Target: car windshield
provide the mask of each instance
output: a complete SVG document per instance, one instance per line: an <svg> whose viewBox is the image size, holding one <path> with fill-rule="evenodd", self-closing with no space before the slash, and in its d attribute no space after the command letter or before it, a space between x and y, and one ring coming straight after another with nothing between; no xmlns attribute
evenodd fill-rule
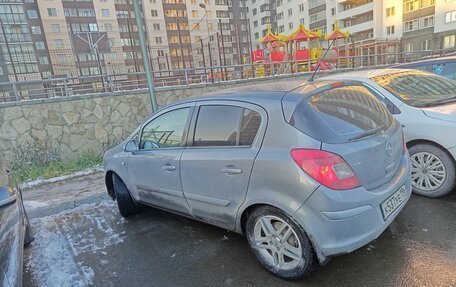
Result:
<svg viewBox="0 0 456 287"><path fill-rule="evenodd" d="M400 72L387 74L370 78L375 82L409 105L416 107L424 107L442 104L452 101L456 101L456 80L450 79L426 72L418 71L402 71Z"/></svg>

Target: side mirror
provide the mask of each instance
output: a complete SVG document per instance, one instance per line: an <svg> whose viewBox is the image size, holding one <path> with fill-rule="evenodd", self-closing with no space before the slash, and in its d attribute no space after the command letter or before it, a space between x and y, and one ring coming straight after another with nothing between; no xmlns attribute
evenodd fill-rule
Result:
<svg viewBox="0 0 456 287"><path fill-rule="evenodd" d="M7 206L16 202L17 198L16 194L9 188L7 186L3 186L1 187L0 188L0 208Z"/></svg>
<svg viewBox="0 0 456 287"><path fill-rule="evenodd" d="M138 146L136 140L131 140L127 142L124 146L124 151L129 152L134 152L138 150Z"/></svg>

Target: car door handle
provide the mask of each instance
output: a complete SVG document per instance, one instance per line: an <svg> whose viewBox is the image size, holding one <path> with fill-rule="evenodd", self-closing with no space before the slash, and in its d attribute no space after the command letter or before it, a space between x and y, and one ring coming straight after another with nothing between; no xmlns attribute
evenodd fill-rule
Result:
<svg viewBox="0 0 456 287"><path fill-rule="evenodd" d="M226 168L222 168L221 170L223 173L232 175L236 174L240 174L242 173L242 169L240 169L232 167L224 167Z"/></svg>
<svg viewBox="0 0 456 287"><path fill-rule="evenodd" d="M176 170L176 166L170 165L166 165L162 166L162 169L165 171L174 171Z"/></svg>

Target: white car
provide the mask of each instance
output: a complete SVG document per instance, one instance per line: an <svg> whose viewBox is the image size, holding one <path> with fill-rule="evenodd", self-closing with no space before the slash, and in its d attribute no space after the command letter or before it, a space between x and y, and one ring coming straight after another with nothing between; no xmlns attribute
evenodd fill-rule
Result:
<svg viewBox="0 0 456 287"><path fill-rule="evenodd" d="M456 80L447 78L422 71L406 69L377 69L375 70L364 70L332 75L316 80L315 85L320 80L354 80L361 81L386 105L388 109L399 121L402 125L410 155L412 164L412 184L414 193L430 197L436 197L444 195L452 191L456 183L455 177L456 155Z"/></svg>

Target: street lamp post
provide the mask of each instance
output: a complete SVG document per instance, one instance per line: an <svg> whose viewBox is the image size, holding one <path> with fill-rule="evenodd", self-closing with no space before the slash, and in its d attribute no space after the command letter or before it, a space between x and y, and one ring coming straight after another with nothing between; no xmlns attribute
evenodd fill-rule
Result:
<svg viewBox="0 0 456 287"><path fill-rule="evenodd" d="M212 61L211 51L210 44L210 38L209 25L207 13L207 7L204 3L200 3L199 6L200 7L204 9L205 13L204 17L205 17L207 29L208 43L208 47L209 59L210 63L209 64L211 72L211 80L213 80L213 76ZM204 50L204 47L203 48ZM204 54L204 51L203 52Z"/></svg>

